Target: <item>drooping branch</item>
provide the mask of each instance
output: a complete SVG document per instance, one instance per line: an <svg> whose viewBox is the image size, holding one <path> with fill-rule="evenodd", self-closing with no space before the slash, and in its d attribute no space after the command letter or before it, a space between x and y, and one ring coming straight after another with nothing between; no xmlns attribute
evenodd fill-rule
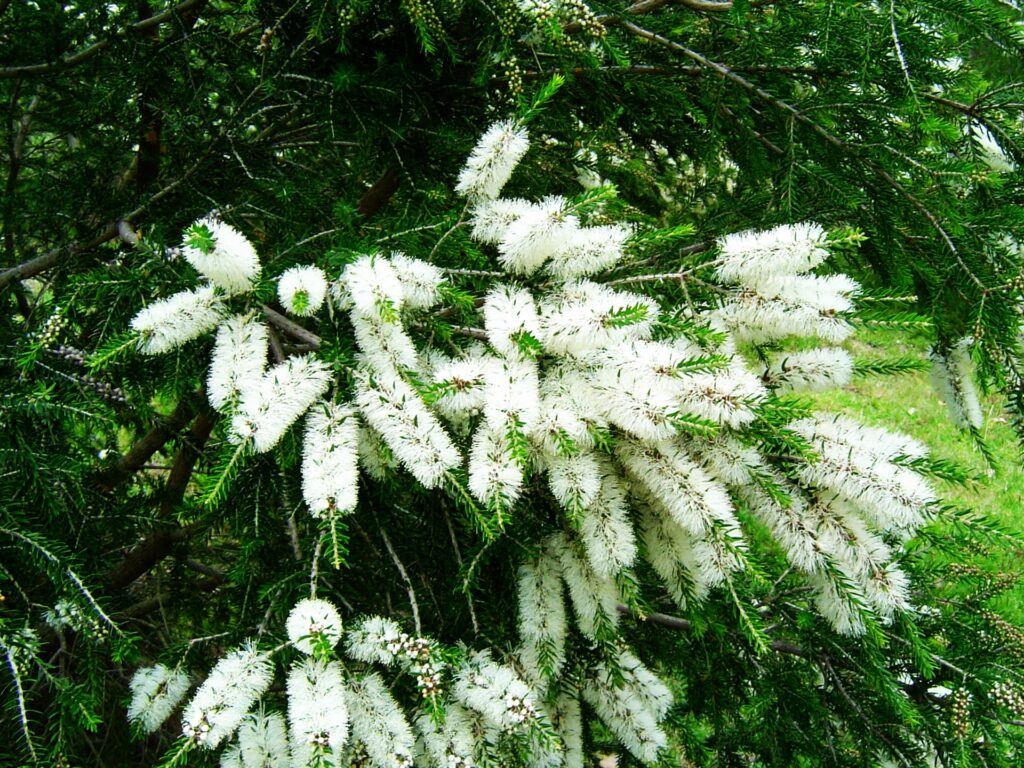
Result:
<svg viewBox="0 0 1024 768"><path fill-rule="evenodd" d="M120 37L135 32L144 32L161 24L194 8L198 11L208 0L184 0L180 3L160 13L141 20L128 26L108 37L102 39L76 52L50 62L28 65L0 68L0 79L9 79L44 75L66 70L84 63L111 46Z"/></svg>
<svg viewBox="0 0 1024 768"><path fill-rule="evenodd" d="M642 38L680 53L724 78L737 84L766 103L788 114L796 121L807 127L829 144L862 165L913 206L928 222L939 235L945 245L972 282L984 293L988 290L963 259L956 246L935 214L888 171L872 159L857 152L849 144L833 134L792 105L774 96L719 62L713 61L699 53L675 41L621 18L617 23L620 27Z"/></svg>
<svg viewBox="0 0 1024 768"><path fill-rule="evenodd" d="M619 604L616 609L623 615L644 622L682 631L688 631L692 629L692 622L681 618L661 613L654 612L641 615L636 613L625 605ZM771 650L779 653L807 658L810 656L806 649L790 641L782 639L772 639L768 645Z"/></svg>

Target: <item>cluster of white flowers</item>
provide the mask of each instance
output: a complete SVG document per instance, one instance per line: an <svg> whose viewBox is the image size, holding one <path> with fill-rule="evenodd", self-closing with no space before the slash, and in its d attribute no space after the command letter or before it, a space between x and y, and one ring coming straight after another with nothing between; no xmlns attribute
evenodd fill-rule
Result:
<svg viewBox="0 0 1024 768"><path fill-rule="evenodd" d="M220 768L279 768L288 764L290 760L290 749L284 719L279 713L258 711L244 717L237 733L237 741L228 746L221 754Z"/></svg>
<svg viewBox="0 0 1024 768"><path fill-rule="evenodd" d="M161 663L154 666L139 668L133 676L130 685L132 697L128 709L128 717L130 721L137 722L144 733L152 733L164 723L183 698L190 686L188 674L178 669L170 669Z"/></svg>
<svg viewBox="0 0 1024 768"><path fill-rule="evenodd" d="M321 269L311 266L298 266L287 269L280 277L278 283L278 297L287 311L299 316L310 316L316 313L322 306L328 290L327 278Z"/></svg>
<svg viewBox="0 0 1024 768"><path fill-rule="evenodd" d="M451 694L464 706L477 712L493 726L503 731L511 731L532 723L539 715L530 687L508 666L495 662L488 651L478 651L471 654L457 671Z"/></svg>
<svg viewBox="0 0 1024 768"><path fill-rule="evenodd" d="M346 639L346 649L350 657L361 661L378 663L388 666L398 664L415 676L418 688L424 696L433 697L440 691L443 663L437 658L436 643L424 637L415 637L404 632L395 621L380 616L372 616L363 620L348 632Z"/></svg>
<svg viewBox="0 0 1024 768"><path fill-rule="evenodd" d="M359 424L354 410L349 406L322 403L314 406L307 418L303 444L302 477L303 496L309 510L314 516L321 517L351 512L357 504L358 471Z"/></svg>
<svg viewBox="0 0 1024 768"><path fill-rule="evenodd" d="M342 636L342 621L340 615L334 605L327 601L314 598L308 598L301 601L294 606L287 619L286 628L289 639L298 650L306 654L313 654L319 641L325 643L327 648L333 648Z"/></svg>
<svg viewBox="0 0 1024 768"><path fill-rule="evenodd" d="M825 232L816 225L784 225L764 232L750 232L726 236L719 241L721 256L715 273L723 283L739 285L740 290L709 316L712 324L730 332L737 341L759 343L777 341L792 336L816 337L830 343L842 342L853 330L846 317L853 309L851 297L859 291L859 285L844 275L819 276L806 273L827 259Z"/></svg>
<svg viewBox="0 0 1024 768"><path fill-rule="evenodd" d="M357 680L352 680L346 694L352 725L352 736L363 746L373 765L379 768L408 768L412 766L415 742L412 730L402 710L379 675L375 673L369 673Z"/></svg>
<svg viewBox="0 0 1024 768"><path fill-rule="evenodd" d="M160 354L171 350L215 328L222 318L223 304L212 286L203 286L196 289L183 291L149 305L139 312L131 321L131 328L140 334L140 350L148 354Z"/></svg>
<svg viewBox="0 0 1024 768"><path fill-rule="evenodd" d="M266 371L269 336L267 327L249 314L225 318L224 294L251 292L260 273L260 263L254 247L241 233L211 216L192 225L181 252L210 283L191 290L186 290L145 307L131 320L131 328L139 334L140 350L151 355L167 352L217 327L216 339L207 378L207 395L212 406L231 415L231 439L237 443L249 442L258 453L273 449L288 428L325 392L331 381L327 365L312 355L288 358ZM280 301L294 314L309 315L322 305L328 287L323 273L315 267L297 267L287 270L279 282Z"/></svg>
<svg viewBox="0 0 1024 768"><path fill-rule="evenodd" d="M214 749L235 732L250 709L265 692L272 681L271 661L268 655L257 650L253 644L247 644L230 653L216 664L185 708L182 717L182 731L185 737L207 749Z"/></svg>
<svg viewBox="0 0 1024 768"><path fill-rule="evenodd" d="M231 294L244 292L252 289L260 273L260 262L252 243L239 231L212 215L196 221L189 230L190 234L182 245L182 254L191 265L214 285Z"/></svg>
<svg viewBox="0 0 1024 768"><path fill-rule="evenodd" d="M854 371L853 358L837 346L783 354L758 373L737 345L805 336L836 344L848 336L857 284L845 276L811 274L828 257L826 232L812 223L724 237L714 266L725 300L716 306L696 305L686 323L711 325L714 333L683 332L649 295L601 282L598 273L623 261L631 232L626 226L589 224L586 213L559 196L536 201L497 197L528 145L524 129L510 121L489 129L462 173L459 189L469 198L473 238L489 246L509 277L495 282L479 304L482 328L467 332L477 340L445 351L419 349L410 334L445 293L440 269L399 253L363 255L348 264L329 290L334 306L347 312L357 347L351 403L317 405L307 419L303 448L303 494L311 513L321 518L356 508L358 464L379 480L404 467L424 488L450 487L503 524L520 499L548 488L567 524L544 534L518 570L519 645L509 664L468 648L445 688L436 645L379 616L362 620L345 636L346 653L361 663L403 667L447 717L416 721L427 759L445 768L467 768L512 731L524 731L538 746L536 765L583 766L580 695L638 761L655 763L667 740L661 725L673 701L668 688L622 645L618 627L636 560L643 555L677 604L690 607L733 579L746 563L747 539L737 508L756 519L810 586L817 609L839 633L863 633L868 615L886 622L910 607L908 581L898 564L897 541L912 534L928 517L936 495L914 466L926 450L908 438L825 413L794 420L783 427L798 455L769 461L750 426L773 407L772 392L816 390L848 383ZM318 754L333 765L341 756L399 768L414 760L414 731L377 673L353 676L317 655L295 664L288 683L293 758L303 765ZM271 448L331 384L328 367L313 355L292 356L266 371L267 328L241 315L222 323L208 385L216 406L231 413L231 435L263 452ZM270 680L264 657L245 647L218 664L185 711L185 733L212 748L232 733ZM342 637L340 615L323 600L297 604L286 626L291 644L309 655ZM282 303L298 315L320 295L301 274L279 285ZM597 650L588 667L572 666L565 655L571 631ZM962 356L942 367L964 378L967 347L957 346ZM164 349L178 342L151 332L146 342ZM211 327L221 321L216 296L210 293Z"/></svg>
<svg viewBox="0 0 1024 768"><path fill-rule="evenodd" d="M660 751L667 745L667 737L659 725L672 703L672 695L664 685L631 654L623 651L616 663L601 663L591 670L582 691L583 697L621 742L640 760L649 763L656 762Z"/></svg>
<svg viewBox="0 0 1024 768"><path fill-rule="evenodd" d="M966 337L955 343L945 354L934 348L930 353L932 363L931 374L931 381L934 388L944 401L954 422L958 427L979 429L983 422L983 415L979 396L973 376L971 358L972 338Z"/></svg>
<svg viewBox="0 0 1024 768"><path fill-rule="evenodd" d="M543 267L553 277L565 280L577 279L603 271L617 265L625 256L626 243L634 231L625 225L582 225L578 216L572 213L569 201L562 197L552 196L535 203L518 198L500 198L483 201L473 211L473 236L482 242L497 245L498 260L505 269L515 275L532 275Z"/></svg>
<svg viewBox="0 0 1024 768"><path fill-rule="evenodd" d="M294 665L288 676L287 689L289 708L289 721L293 764L297 766L321 765L326 767L341 765L341 754L349 733L348 693L343 682L342 668L338 662L307 658Z"/></svg>

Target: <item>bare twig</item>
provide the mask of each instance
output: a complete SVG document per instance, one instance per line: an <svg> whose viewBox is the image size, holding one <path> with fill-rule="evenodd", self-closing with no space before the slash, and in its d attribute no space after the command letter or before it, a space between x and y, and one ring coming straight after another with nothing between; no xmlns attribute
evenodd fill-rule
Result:
<svg viewBox="0 0 1024 768"><path fill-rule="evenodd" d="M381 537L407 589L417 635L422 635L422 630L419 613L418 605L413 585L405 568L398 556L387 535L382 527L378 529Z"/></svg>

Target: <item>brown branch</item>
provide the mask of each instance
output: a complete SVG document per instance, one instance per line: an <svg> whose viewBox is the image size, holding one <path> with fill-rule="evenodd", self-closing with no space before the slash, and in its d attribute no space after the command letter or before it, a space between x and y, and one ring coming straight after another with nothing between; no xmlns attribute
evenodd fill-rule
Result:
<svg viewBox="0 0 1024 768"><path fill-rule="evenodd" d="M107 583L110 588L119 589L131 584L170 555L176 543L187 540L198 530L198 526L189 526L182 528L163 528L153 531L141 542L131 549L118 566L108 574ZM194 422L176 457L166 482L160 506L160 520L172 519L175 508L180 504L192 475L197 459L210 435L216 416L207 406L201 410Z"/></svg>
<svg viewBox="0 0 1024 768"><path fill-rule="evenodd" d="M161 24L193 8L201 8L208 0L184 0L181 3L160 13L130 25L108 37L98 41L75 53L67 55L54 61L37 64L0 68L0 79L8 79L43 75L65 70L84 63L111 46L118 37L133 32L144 32Z"/></svg>
<svg viewBox="0 0 1024 768"><path fill-rule="evenodd" d="M370 218L382 209L398 189L400 182L400 175L397 169L389 168L362 196L358 202L357 207L358 212L366 218Z"/></svg>
<svg viewBox="0 0 1024 768"><path fill-rule="evenodd" d="M265 316L271 324L275 326L290 336L309 346L314 350L319 350L321 346L321 338L272 308L265 304L261 307Z"/></svg>
<svg viewBox="0 0 1024 768"><path fill-rule="evenodd" d="M626 605L620 604L616 607L620 614L644 622L682 631L688 631L692 629L692 621L657 612L641 615L634 612ZM772 639L769 645L770 649L776 652L805 658L809 657L808 652L799 645L783 639Z"/></svg>
<svg viewBox="0 0 1024 768"><path fill-rule="evenodd" d="M127 479L149 462L152 456L186 426L193 417L203 396L200 390L182 398L172 412L135 443L114 465L101 472L96 481L96 485L101 491L109 493L118 484Z"/></svg>

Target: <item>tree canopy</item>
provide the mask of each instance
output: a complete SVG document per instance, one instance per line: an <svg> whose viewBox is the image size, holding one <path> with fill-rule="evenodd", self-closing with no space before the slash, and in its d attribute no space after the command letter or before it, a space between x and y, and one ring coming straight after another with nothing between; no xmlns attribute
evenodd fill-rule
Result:
<svg viewBox="0 0 1024 768"><path fill-rule="evenodd" d="M981 440L977 385L1001 393L1015 422L1024 425L1019 339L1024 20L1014 4L992 0L598 2L533 0L141 0L132 4L0 0L0 103L5 114L0 287L4 390L0 400L0 630L3 761L20 764L584 766L611 752L624 764L1014 766L1021 758L1023 632L989 607L1015 577L978 571L963 554L1016 548L1016 538L976 513L941 501L944 488L972 479L907 436L814 411L802 393L921 367L917 360L862 357L842 344L864 327L919 328L933 335L935 379L958 424Z"/></svg>

